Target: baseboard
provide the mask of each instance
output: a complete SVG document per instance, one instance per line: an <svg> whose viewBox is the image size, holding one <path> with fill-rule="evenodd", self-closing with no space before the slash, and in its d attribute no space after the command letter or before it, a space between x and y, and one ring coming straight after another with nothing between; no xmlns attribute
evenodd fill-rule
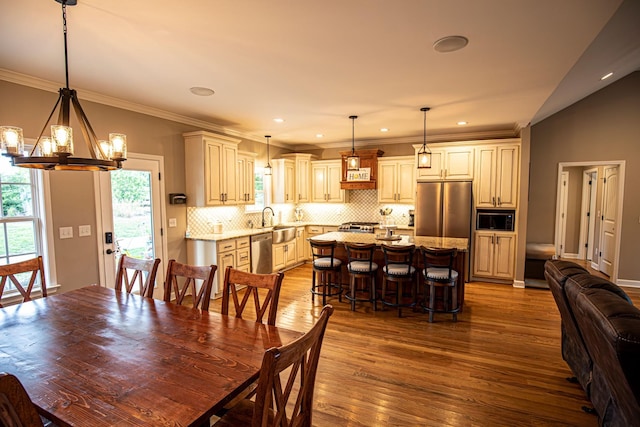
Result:
<svg viewBox="0 0 640 427"><path fill-rule="evenodd" d="M598 263L592 262L591 263L591 268L595 270L599 271L599 267Z"/></svg>
<svg viewBox="0 0 640 427"><path fill-rule="evenodd" d="M580 259L579 254L575 253L564 253L562 256L562 258L567 259Z"/></svg>
<svg viewBox="0 0 640 427"><path fill-rule="evenodd" d="M525 288L525 281L521 280L514 280L513 283L513 287L516 288Z"/></svg>
<svg viewBox="0 0 640 427"><path fill-rule="evenodd" d="M622 279L618 279L616 283L620 286L635 288L640 288L640 281L636 280Z"/></svg>

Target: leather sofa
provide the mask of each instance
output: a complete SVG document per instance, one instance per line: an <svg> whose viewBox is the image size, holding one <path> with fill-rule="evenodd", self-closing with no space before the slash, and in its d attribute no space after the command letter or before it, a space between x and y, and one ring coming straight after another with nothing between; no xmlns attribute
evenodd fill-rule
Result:
<svg viewBox="0 0 640 427"><path fill-rule="evenodd" d="M555 260L545 262L545 277L561 315L562 355L592 404L599 417L600 426L640 426L640 311L621 288L605 279L590 274L583 268L572 262Z"/></svg>

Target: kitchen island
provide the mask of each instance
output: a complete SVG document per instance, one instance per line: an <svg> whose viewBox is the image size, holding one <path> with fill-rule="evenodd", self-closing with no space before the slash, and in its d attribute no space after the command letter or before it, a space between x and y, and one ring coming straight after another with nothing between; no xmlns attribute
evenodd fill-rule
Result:
<svg viewBox="0 0 640 427"><path fill-rule="evenodd" d="M417 250L414 256L414 265L418 270L422 270L423 263L419 248L422 246L434 248L454 248L458 251L454 267L459 273L457 286L458 290L458 299L462 311L464 299L465 275L468 257L469 239L465 238L457 238L422 236L396 236L400 240L386 240L375 234L371 233L329 232L312 238L317 241L334 241L338 243L335 256L341 260L346 267L348 260L344 243L351 243L376 244L378 248L374 256L374 260L379 266L376 282L377 287L381 286L383 273L381 268L384 264L384 256L381 248L383 244L394 246L415 245ZM345 267L343 271L342 283L349 283L349 277ZM418 293L422 292L422 274L419 273L419 282Z"/></svg>

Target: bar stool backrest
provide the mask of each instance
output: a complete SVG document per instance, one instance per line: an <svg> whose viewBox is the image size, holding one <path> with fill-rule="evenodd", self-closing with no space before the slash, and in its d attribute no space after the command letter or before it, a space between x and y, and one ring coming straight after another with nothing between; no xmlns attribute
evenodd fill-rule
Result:
<svg viewBox="0 0 640 427"><path fill-rule="evenodd" d="M369 267L368 270L373 270L373 265L374 253L376 248L375 244L347 243L345 243L349 264L353 262L364 263L369 263Z"/></svg>
<svg viewBox="0 0 640 427"><path fill-rule="evenodd" d="M393 267L393 275L404 275L409 276L413 273L412 269L414 253L415 253L415 245L404 245L400 246L396 245L389 245L383 244L382 248L385 260L384 272L387 273L387 269L391 264Z"/></svg>
<svg viewBox="0 0 640 427"><path fill-rule="evenodd" d="M315 261L322 259L326 259L326 262L322 263L322 267L326 268L331 269L335 268L336 258L335 260L334 255L337 244L336 240L330 241L310 240L310 244L312 249L312 259L314 268L320 265Z"/></svg>

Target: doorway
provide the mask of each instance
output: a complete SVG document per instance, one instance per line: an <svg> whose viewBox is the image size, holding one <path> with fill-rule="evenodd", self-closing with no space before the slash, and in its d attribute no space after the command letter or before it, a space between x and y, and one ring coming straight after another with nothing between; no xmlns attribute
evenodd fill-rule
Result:
<svg viewBox="0 0 640 427"><path fill-rule="evenodd" d="M558 182L556 206L556 225L555 242L556 248L574 246L577 250L565 256L585 260L589 260L591 267L608 275L611 281L616 283L618 276L618 255L620 248L620 234L617 225L621 224L622 204L624 197L624 185L625 161L615 161L599 162L561 162L558 167ZM575 175L579 168L578 176L583 176L580 184L569 186L567 190L563 190L563 177L568 172ZM566 233L566 227L573 223L579 227L579 233ZM564 200L568 200L569 207L563 210L570 213L563 224L562 216ZM588 180L593 184L588 187ZM559 256L564 252L558 251Z"/></svg>
<svg viewBox="0 0 640 427"><path fill-rule="evenodd" d="M121 170L98 174L96 197L98 217L98 247L101 254L99 262L101 285L113 288L119 258L123 255L144 259L160 258L161 262L156 278L156 288L153 295L157 298L162 298L163 271L165 267L162 261L167 260L166 245L166 237L162 234L165 214L162 196L164 192L163 183L161 179L163 168L163 157L157 156L131 154Z"/></svg>

